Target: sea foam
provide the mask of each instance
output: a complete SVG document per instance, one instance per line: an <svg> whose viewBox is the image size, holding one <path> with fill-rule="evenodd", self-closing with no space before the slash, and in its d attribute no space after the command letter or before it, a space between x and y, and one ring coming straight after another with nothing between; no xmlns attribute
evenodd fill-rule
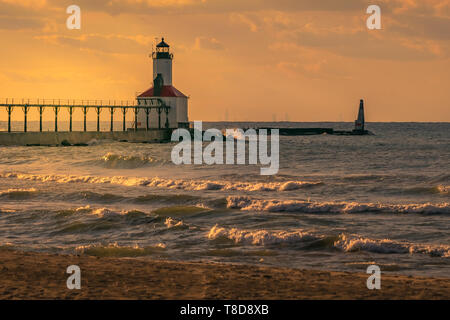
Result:
<svg viewBox="0 0 450 320"><path fill-rule="evenodd" d="M288 191L316 186L323 183L319 181L296 181L274 182L246 182L224 181L181 179L172 179L155 177L150 178L115 176L111 177L103 176L87 176L65 175L59 175L51 174L47 175L16 173L1 173L0 178L14 178L22 180L26 180L61 183L82 183L105 184L113 184L127 186L145 186L158 188L203 191L209 190L232 191Z"/></svg>
<svg viewBox="0 0 450 320"><path fill-rule="evenodd" d="M244 245L267 246L278 244L295 245L301 243L316 242L322 239L322 248L333 248L345 252L356 252L361 251L384 254L426 254L437 257L450 258L450 246L438 244L425 244L396 241L389 239L373 239L357 235L352 235L340 234L339 236L319 234L315 232L300 230L279 231L275 230L271 231L263 229L249 230L234 228L227 228L216 225L208 231L207 238L210 240L218 240L223 239L231 241L239 245ZM329 243L328 239L335 239ZM318 249L317 245L313 248Z"/></svg>
<svg viewBox="0 0 450 320"><path fill-rule="evenodd" d="M246 196L229 196L227 199L227 207L233 209L239 209L245 211L253 211L260 212L264 211L271 212L291 212L314 213L361 213L368 212L391 213L410 213L433 214L450 214L450 203L433 204L429 203L421 204L393 204L371 203L343 202L320 202L292 200L264 200L256 199Z"/></svg>
<svg viewBox="0 0 450 320"><path fill-rule="evenodd" d="M207 236L210 240L225 238L233 241L237 244L267 245L285 243L294 243L302 241L306 241L317 240L317 238L307 233L300 230L290 231L276 231L272 232L265 230L242 230L235 228L228 229L215 225L209 232Z"/></svg>
<svg viewBox="0 0 450 320"><path fill-rule="evenodd" d="M397 253L402 254L408 253L412 254L419 253L440 257L450 257L450 246L446 245L428 244L418 244L407 242L403 242L386 239L371 239L358 236L353 236L341 235L338 240L334 243L334 247L338 248L346 252L365 251L376 253Z"/></svg>

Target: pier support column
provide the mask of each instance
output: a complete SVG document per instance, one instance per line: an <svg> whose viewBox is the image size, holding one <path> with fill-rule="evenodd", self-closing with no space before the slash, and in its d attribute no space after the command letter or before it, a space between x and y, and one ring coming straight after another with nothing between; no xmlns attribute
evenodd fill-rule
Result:
<svg viewBox="0 0 450 320"><path fill-rule="evenodd" d="M101 131L100 130L100 119L101 107L96 107L97 119L97 132Z"/></svg>
<svg viewBox="0 0 450 320"><path fill-rule="evenodd" d="M114 130L114 123L113 125L114 119L114 115L115 109L114 107L110 107L110 118L111 116L110 123L110 131L113 132Z"/></svg>
<svg viewBox="0 0 450 320"><path fill-rule="evenodd" d="M72 132L72 124L73 112L73 108L75 107L71 106L69 108L69 113L70 117L69 122L69 131Z"/></svg>
<svg viewBox="0 0 450 320"><path fill-rule="evenodd" d="M43 106L39 106L39 110L40 120L39 124L40 132L44 131L43 130L43 114L44 108Z"/></svg>
<svg viewBox="0 0 450 320"><path fill-rule="evenodd" d="M161 108L156 109L158 110L158 128L161 129L161 112L162 112Z"/></svg>
<svg viewBox="0 0 450 320"><path fill-rule="evenodd" d="M123 117L123 130L125 133L126 129L126 114L128 110L128 108L127 107L123 107L122 109Z"/></svg>
<svg viewBox="0 0 450 320"><path fill-rule="evenodd" d="M149 114L151 110L151 109L147 107L145 110L146 116L146 129L148 132L149 128Z"/></svg>
<svg viewBox="0 0 450 320"><path fill-rule="evenodd" d="M167 107L164 108L166 116L165 124L165 128L168 129L169 127L169 108Z"/></svg>
<svg viewBox="0 0 450 320"><path fill-rule="evenodd" d="M10 104L7 108L8 116L8 132L11 132L11 117L13 109L13 108Z"/></svg>
<svg viewBox="0 0 450 320"><path fill-rule="evenodd" d="M60 108L60 106L56 106L52 109L54 109L55 117L55 132L58 132L58 115Z"/></svg>
<svg viewBox="0 0 450 320"><path fill-rule="evenodd" d="M26 105L21 109L23 109L24 115L24 132L27 132L27 115L30 108L28 105Z"/></svg>
<svg viewBox="0 0 450 320"><path fill-rule="evenodd" d="M138 122L137 120L139 108L137 107L135 107L134 110L134 130L137 131Z"/></svg>
<svg viewBox="0 0 450 320"><path fill-rule="evenodd" d="M88 107L84 106L83 108L84 120L84 132L88 131L87 130L87 123L86 119L87 117Z"/></svg>

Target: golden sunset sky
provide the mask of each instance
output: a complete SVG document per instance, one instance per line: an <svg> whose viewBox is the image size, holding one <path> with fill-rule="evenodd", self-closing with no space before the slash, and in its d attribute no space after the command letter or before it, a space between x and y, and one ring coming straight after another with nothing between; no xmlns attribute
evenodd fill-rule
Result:
<svg viewBox="0 0 450 320"><path fill-rule="evenodd" d="M450 121L450 0L133 0L0 0L0 98L51 98L133 100L136 93L148 89L152 83L152 67L149 55L156 38L165 37L174 55L174 86L190 97L189 106L190 120L229 120L258 121L286 120L295 121L351 121L355 119L360 98L366 99L366 117L368 121ZM372 4L380 5L382 12L382 30L368 30L366 8ZM66 8L73 3L81 7L81 30L68 30ZM6 120L6 113L3 107L0 112L0 120ZM80 111L75 120L82 118Z"/></svg>

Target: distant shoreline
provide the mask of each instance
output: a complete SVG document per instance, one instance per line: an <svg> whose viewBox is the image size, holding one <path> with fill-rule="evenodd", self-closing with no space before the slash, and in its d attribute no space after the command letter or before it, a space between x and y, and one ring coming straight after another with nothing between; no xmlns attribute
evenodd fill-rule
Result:
<svg viewBox="0 0 450 320"><path fill-rule="evenodd" d="M362 273L336 272L262 267L228 264L164 261L123 258L110 258L15 251L8 248L0 248L0 299L163 299L282 299L287 300L322 299L450 299L450 279L415 277L396 275L382 275L381 290L368 290L366 286L367 275ZM78 265L81 269L81 290L69 290L66 286L67 275L66 268L70 265Z"/></svg>

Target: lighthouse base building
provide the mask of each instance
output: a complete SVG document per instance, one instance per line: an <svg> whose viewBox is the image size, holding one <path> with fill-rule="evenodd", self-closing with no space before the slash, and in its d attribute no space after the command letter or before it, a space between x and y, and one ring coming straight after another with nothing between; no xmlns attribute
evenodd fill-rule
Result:
<svg viewBox="0 0 450 320"><path fill-rule="evenodd" d="M188 97L178 90L172 84L172 68L173 54L170 53L170 47L163 39L156 47L156 49L151 56L153 60L153 86L149 89L137 96L137 104L140 106L149 106L160 105L161 100L165 106L164 108L152 108L148 117L145 109L140 109L137 116L137 129L147 129L147 118L148 120L148 128L163 128L172 129L189 127L188 112Z"/></svg>

